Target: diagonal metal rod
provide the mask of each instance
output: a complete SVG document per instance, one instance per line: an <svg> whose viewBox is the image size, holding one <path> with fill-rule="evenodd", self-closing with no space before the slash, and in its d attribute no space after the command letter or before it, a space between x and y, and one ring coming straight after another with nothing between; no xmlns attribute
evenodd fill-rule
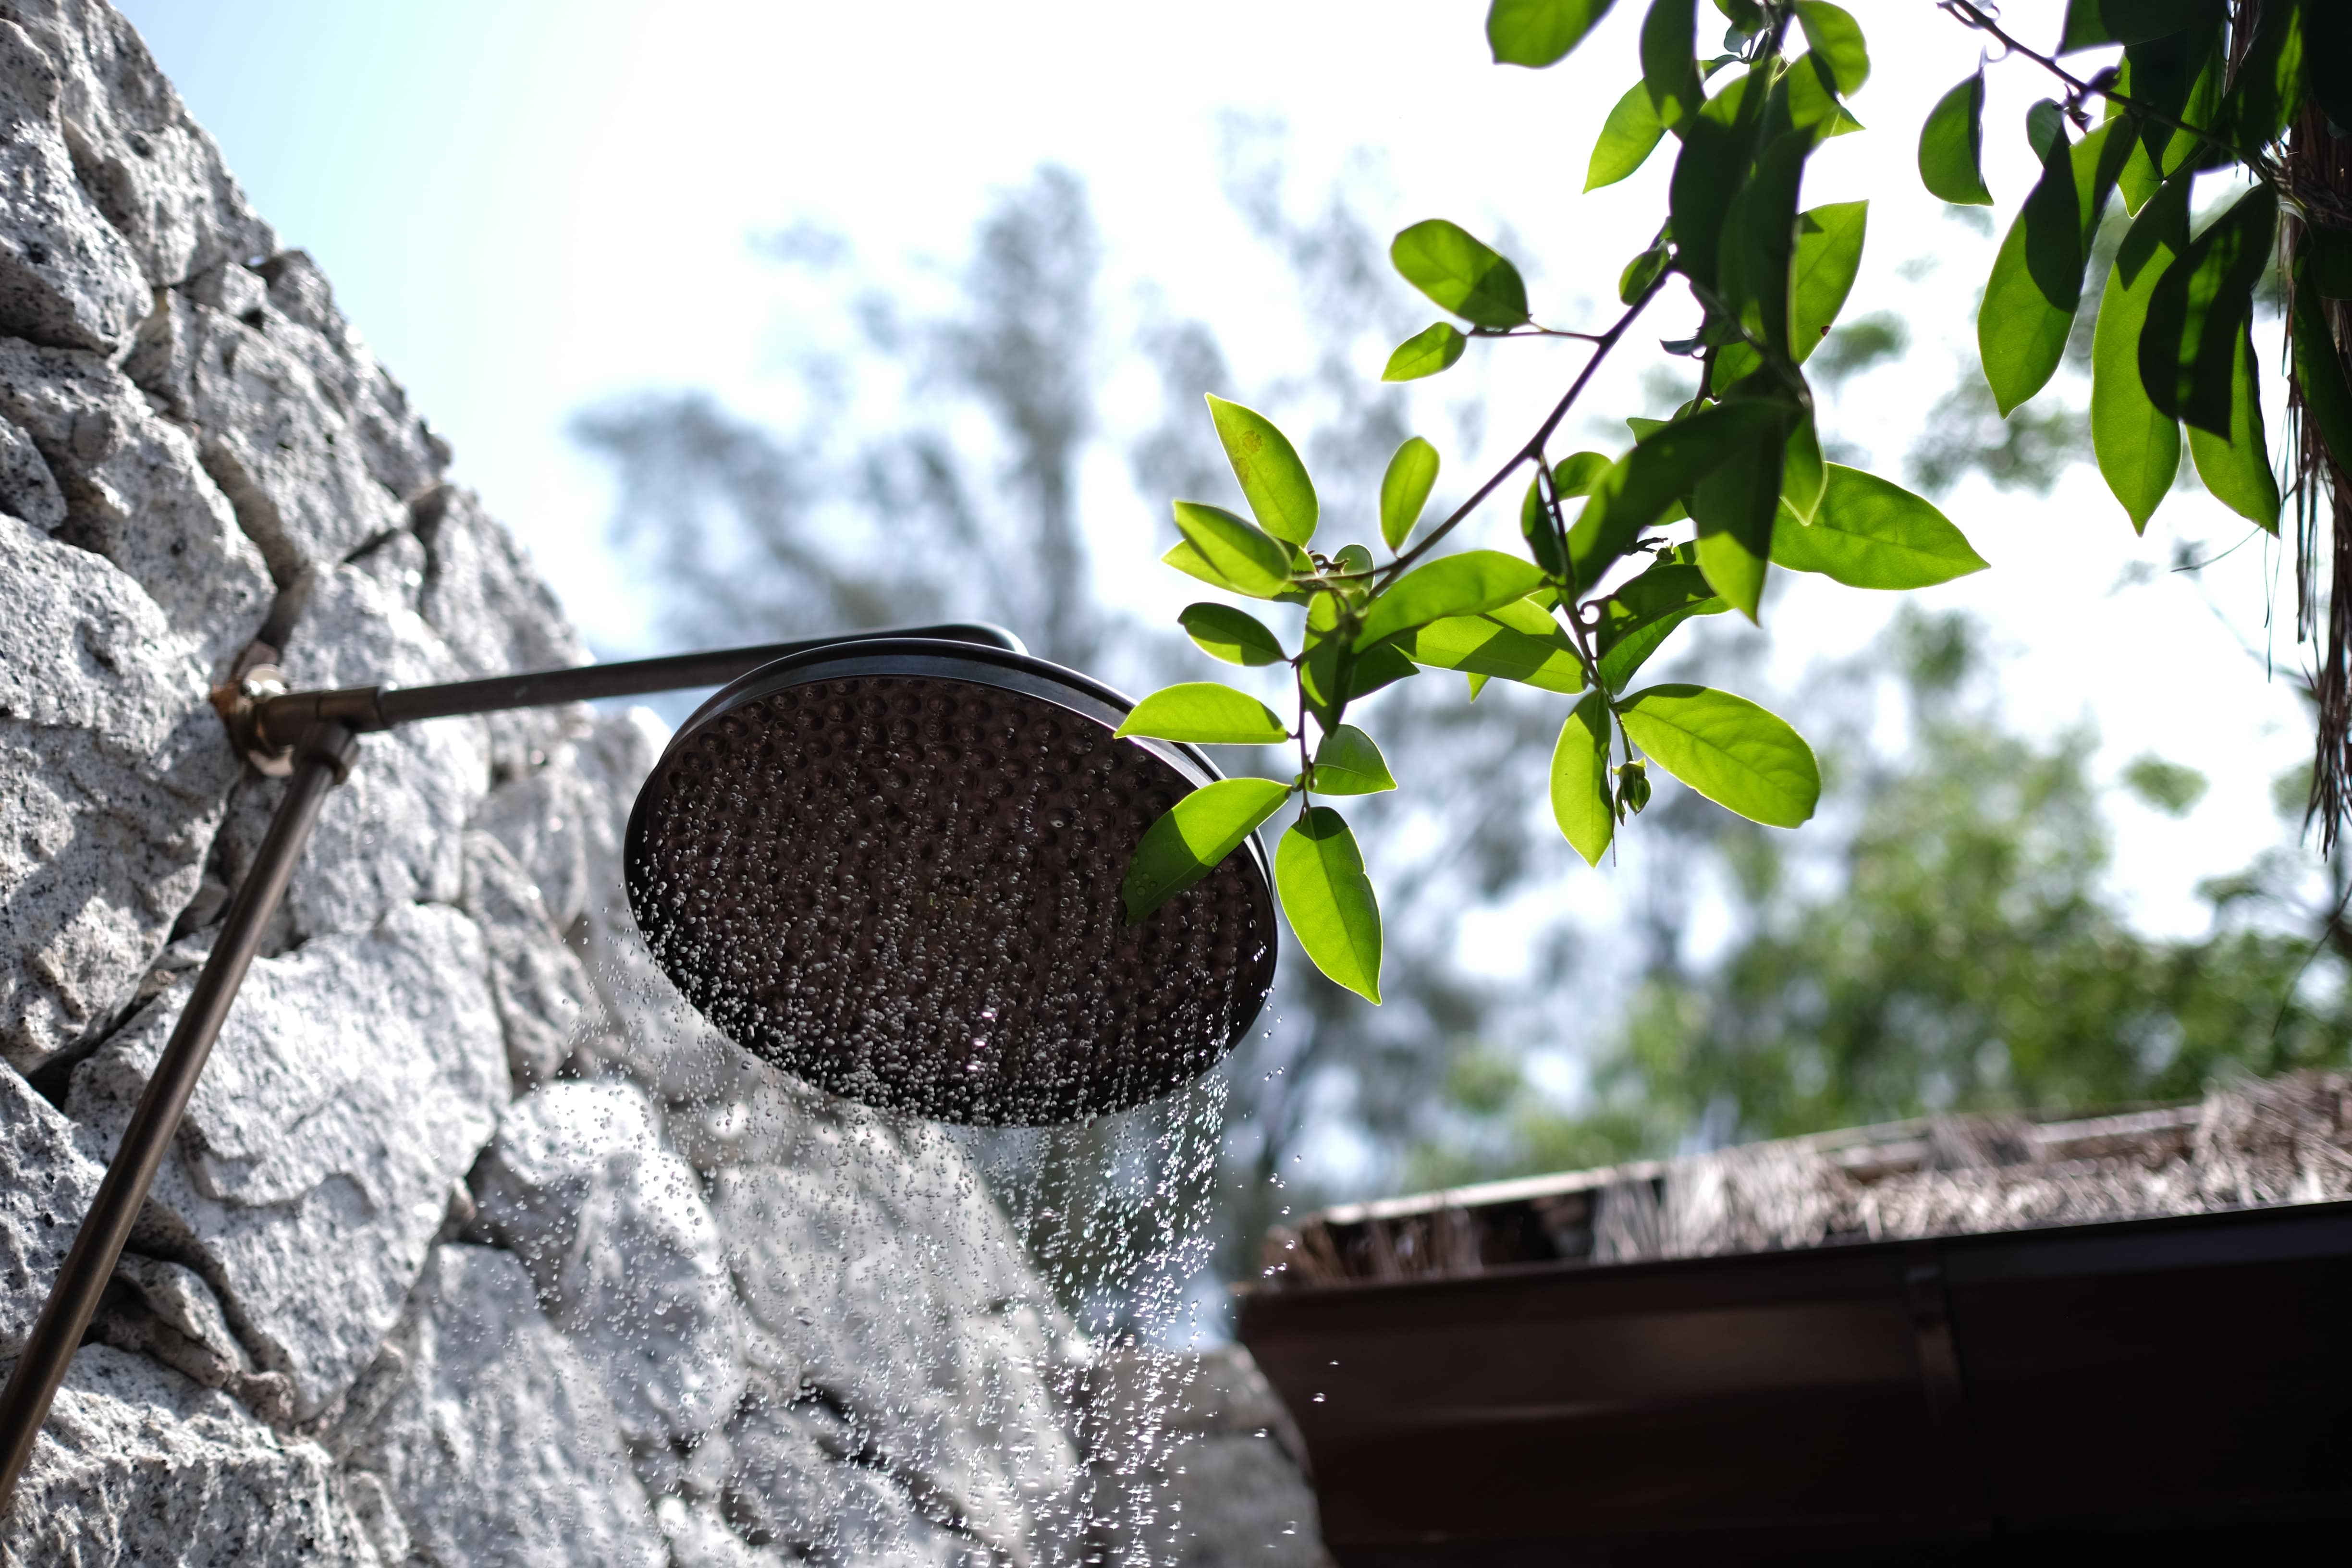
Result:
<svg viewBox="0 0 2352 1568"><path fill-rule="evenodd" d="M1019 637L1003 628L981 624L955 624L880 631L412 688L363 688L284 693L222 708L235 742L251 756L290 753L292 774L254 863L240 884L184 1010L129 1122L26 1343L0 1394L0 1517L5 1517L47 1414L179 1127L209 1055L331 788L349 773L359 733L413 721L725 684L780 658L847 643L895 638L958 641L1026 652Z"/></svg>

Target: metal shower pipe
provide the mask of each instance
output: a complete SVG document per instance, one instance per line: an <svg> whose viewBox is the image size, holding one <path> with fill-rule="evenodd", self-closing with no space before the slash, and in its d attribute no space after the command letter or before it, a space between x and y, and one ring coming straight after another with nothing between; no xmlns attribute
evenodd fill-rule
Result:
<svg viewBox="0 0 2352 1568"><path fill-rule="evenodd" d="M982 624L954 624L865 633L410 688L369 687L297 692L225 689L215 696L234 743L266 771L288 773L288 785L253 863L228 905L224 922L0 1397L0 1514L5 1514L52 1404L178 1129L212 1048L331 788L349 775L360 734L417 721L727 684L780 658L842 644L909 637L977 644L1024 654L1024 645L1010 631Z"/></svg>

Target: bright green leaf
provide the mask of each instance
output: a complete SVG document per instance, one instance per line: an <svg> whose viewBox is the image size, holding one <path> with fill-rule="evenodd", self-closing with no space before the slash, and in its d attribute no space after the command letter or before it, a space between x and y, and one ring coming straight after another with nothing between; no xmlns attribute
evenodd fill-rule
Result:
<svg viewBox="0 0 2352 1568"><path fill-rule="evenodd" d="M1341 724L1323 738L1315 753L1309 786L1313 793L1328 795L1362 795L1394 790L1397 786L1377 746L1366 733L1353 725Z"/></svg>
<svg viewBox="0 0 2352 1568"><path fill-rule="evenodd" d="M1771 826L1794 827L1811 817L1821 791L1818 764L1811 748L1786 722L1758 705L1727 692L1692 685L1667 685L1646 689L1620 701L1617 711L1627 736L1678 779L1728 810Z"/></svg>
<svg viewBox="0 0 2352 1568"><path fill-rule="evenodd" d="M1991 205L1993 199L1981 174L1982 116L1986 81L1981 69L1951 89L1931 109L1921 132L1916 161L1923 184L1931 194L1951 204Z"/></svg>
<svg viewBox="0 0 2352 1568"><path fill-rule="evenodd" d="M1192 555L1178 560L1182 545L1163 560L1213 584L1253 597L1270 598L1289 588L1295 562L1286 546L1253 524L1220 508L1202 503L1180 500L1172 503L1176 524Z"/></svg>
<svg viewBox="0 0 2352 1568"><path fill-rule="evenodd" d="M1864 129L1862 123L1837 95L1832 67L1815 53L1808 52L1792 60L1779 89L1785 94L1790 128L1809 132L1814 143Z"/></svg>
<svg viewBox="0 0 2352 1568"><path fill-rule="evenodd" d="M1283 835L1276 850L1276 885L1292 931L1311 961L1329 979L1378 1005L1382 938L1377 900L1353 836L1336 810L1314 806Z"/></svg>
<svg viewBox="0 0 2352 1568"><path fill-rule="evenodd" d="M1774 562L1792 569L1818 573L1850 587L1895 590L1927 587L1984 569L1987 564L1956 527L1930 502L1869 472L1830 463L1827 484L1814 521L1809 527L1784 516L1771 541Z"/></svg>
<svg viewBox="0 0 2352 1568"><path fill-rule="evenodd" d="M1223 684L1193 681L1169 687L1148 696L1137 704L1115 734L1212 744L1270 744L1287 740L1289 732L1277 714L1256 699Z"/></svg>
<svg viewBox="0 0 2352 1568"><path fill-rule="evenodd" d="M1213 657L1228 663L1244 666L1265 666L1283 662L1287 657L1276 635L1252 616L1237 608L1204 601L1189 605L1180 614L1179 622L1197 646Z"/></svg>
<svg viewBox="0 0 2352 1568"><path fill-rule="evenodd" d="M1566 57L1608 11L1613 0L1492 0L1486 22L1486 35L1495 61L1536 68L1546 68Z"/></svg>
<svg viewBox="0 0 2352 1568"><path fill-rule="evenodd" d="M2215 499L2275 535L2278 530L2281 499L2276 479L2270 466L2259 401L2259 380L2250 322L2242 321L2235 376L2231 394L2231 430L2227 440L2192 425L2189 428L2189 446L2200 477Z"/></svg>
<svg viewBox="0 0 2352 1568"><path fill-rule="evenodd" d="M1524 284L1515 266L1454 223L1434 218L1410 226L1396 236L1391 247L1391 259L1399 273L1438 304L1479 326L1503 330L1523 324L1529 318Z"/></svg>
<svg viewBox="0 0 2352 1568"><path fill-rule="evenodd" d="M1397 646L1417 664L1510 679L1539 689L1570 695L1585 689L1584 672L1574 644L1548 611L1524 599L1484 614L1440 618L1399 639Z"/></svg>
<svg viewBox="0 0 2352 1568"><path fill-rule="evenodd" d="M1664 128L1645 82L1637 82L1618 101L1606 119L1589 163L1586 191L1601 188L1628 177L1644 163L1664 135Z"/></svg>
<svg viewBox="0 0 2352 1568"><path fill-rule="evenodd" d="M2139 369L2138 347L2150 297L2175 252L2154 239L2165 211L2153 202L2143 208L2124 246L2127 254L2145 235L2149 247L2127 261L2121 252L2106 280L2095 325L2090 422L2094 451L2103 477L2139 532L2169 490L2179 470L2181 445L2179 419L2158 409L2147 394ZM2184 203L2189 181L2184 174L2178 184ZM2186 206L2180 212L2185 244Z"/></svg>
<svg viewBox="0 0 2352 1568"><path fill-rule="evenodd" d="M1827 334L1846 300L1859 269L1867 228L1867 200L1818 205L1799 215L1791 282L1790 353L1801 364Z"/></svg>
<svg viewBox="0 0 2352 1568"><path fill-rule="evenodd" d="M1871 69L1863 31L1852 15L1828 0L1797 0L1796 11L1802 29L1812 51L1827 62L1833 72L1839 91L1849 98L1864 85Z"/></svg>
<svg viewBox="0 0 2352 1568"><path fill-rule="evenodd" d="M1446 616L1479 614L1524 597L1541 584L1544 574L1528 562L1496 551L1477 550L1444 557L1407 572L1372 602L1353 644L1359 651L1385 637L1409 631Z"/></svg>
<svg viewBox="0 0 2352 1568"><path fill-rule="evenodd" d="M1808 413L1794 427L1786 445L1781 486L1781 502L1800 523L1811 522L1826 486L1827 475L1813 416Z"/></svg>
<svg viewBox="0 0 2352 1568"><path fill-rule="evenodd" d="M1598 451L1584 450L1572 454L1555 466L1553 473L1554 489L1562 499L1588 496L1612 466L1612 459Z"/></svg>
<svg viewBox="0 0 2352 1568"><path fill-rule="evenodd" d="M1382 538L1391 551L1399 550L1419 520L1440 471L1440 456L1432 443L1417 436L1407 438L1393 454L1381 480L1380 499Z"/></svg>
<svg viewBox="0 0 2352 1568"><path fill-rule="evenodd" d="M1565 838L1589 864L1596 866L1612 840L1615 820L1609 783L1612 738L1610 713L1601 693L1594 691L1580 701L1563 724L1551 762L1549 793L1554 818Z"/></svg>
<svg viewBox="0 0 2352 1568"><path fill-rule="evenodd" d="M2041 390L2059 364L2079 300L2089 239L2128 145L2109 136L2116 122L2110 121L2068 149L2061 134L2052 145L2042 176L2003 240L1979 312L1979 345L1986 375L2003 417Z"/></svg>
<svg viewBox="0 0 2352 1568"><path fill-rule="evenodd" d="M1466 346L1467 337L1450 323L1440 321L1400 344L1391 356L1381 376L1384 382L1400 382L1423 378L1443 372L1459 361Z"/></svg>
<svg viewBox="0 0 2352 1568"><path fill-rule="evenodd" d="M1206 396L1217 433L1243 492L1261 527L1273 537L1303 546L1311 541L1318 522L1318 502L1308 474L1292 444L1272 422L1255 411L1212 394Z"/></svg>
<svg viewBox="0 0 2352 1568"><path fill-rule="evenodd" d="M1202 879L1291 796L1293 786L1252 777L1219 780L1191 792L1158 818L1145 833L1127 869L1121 890L1128 922L1137 923L1173 896Z"/></svg>
<svg viewBox="0 0 2352 1568"><path fill-rule="evenodd" d="M1621 302L1631 305L1648 292L1664 274L1673 256L1668 246L1659 244L1638 255L1620 272L1619 289Z"/></svg>
<svg viewBox="0 0 2352 1568"><path fill-rule="evenodd" d="M1641 30L1640 53L1645 87L1664 127L1679 131L1698 110L1705 96L1696 60L1696 0L1653 0Z"/></svg>

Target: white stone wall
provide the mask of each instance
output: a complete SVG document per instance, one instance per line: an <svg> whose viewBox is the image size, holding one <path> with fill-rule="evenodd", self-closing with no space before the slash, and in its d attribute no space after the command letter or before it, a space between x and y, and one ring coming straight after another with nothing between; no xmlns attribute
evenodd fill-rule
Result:
<svg viewBox="0 0 2352 1568"><path fill-rule="evenodd" d="M0 1563L681 1564L1069 1562L1089 1538L1086 1354L952 1142L829 1106L752 1067L676 1001L633 938L617 872L627 804L664 738L650 716L567 710L434 722L365 739L352 778L334 793L0 1535ZM299 685L414 683L582 661L586 653L525 558L474 496L443 481L448 454L336 310L325 279L256 216L129 26L99 0L0 2L0 1359L16 1353L281 788L237 765L204 697L252 643L268 644ZM1304 1489L1276 1447L1233 1449L1257 1513L1290 1520ZM1295 1538L1231 1542L1235 1560L1305 1563ZM1206 1528L1187 1560L1224 1561Z"/></svg>

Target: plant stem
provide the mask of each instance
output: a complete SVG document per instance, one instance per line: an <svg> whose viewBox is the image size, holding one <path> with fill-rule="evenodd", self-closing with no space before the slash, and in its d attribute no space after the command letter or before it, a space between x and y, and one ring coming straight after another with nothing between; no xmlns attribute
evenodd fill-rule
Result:
<svg viewBox="0 0 2352 1568"><path fill-rule="evenodd" d="M1530 439L1466 500L1423 539L1384 568L1377 588L1385 588L1487 499L1522 462L1539 461L1541 451L1605 359L1674 272L1661 271L1607 331L1597 336L1591 358Z"/></svg>

